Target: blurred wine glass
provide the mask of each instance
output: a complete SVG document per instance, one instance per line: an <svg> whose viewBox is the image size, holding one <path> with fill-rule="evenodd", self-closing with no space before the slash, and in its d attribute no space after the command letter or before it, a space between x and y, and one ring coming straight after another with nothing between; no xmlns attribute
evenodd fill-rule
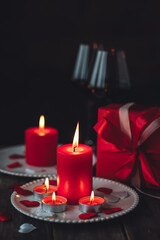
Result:
<svg viewBox="0 0 160 240"><path fill-rule="evenodd" d="M103 92L108 93L109 91L113 91L119 89L128 89L131 87L129 74L127 65L126 58L124 51L122 50L109 49L109 51L103 50L98 50L95 59L92 69L89 70L88 79L88 87L94 95L94 93L99 93L99 97L103 96Z"/></svg>
<svg viewBox="0 0 160 240"><path fill-rule="evenodd" d="M98 107L114 102L120 102L125 95L123 91L128 91L131 87L125 52L122 50L113 49L113 48L107 50L101 45L95 43L91 46L83 44L82 43L79 47L73 73L72 80L77 86L85 92L87 92L88 97L86 106L87 108L87 122L86 142L89 141L90 143L95 142L94 136L94 132L93 127L97 120ZM121 91L124 94L120 94Z"/></svg>
<svg viewBox="0 0 160 240"><path fill-rule="evenodd" d="M84 85L86 83L87 79L88 68L89 60L89 55L90 49L89 45L81 44L80 44L77 55L74 68L72 79L72 81L76 82L76 84Z"/></svg>

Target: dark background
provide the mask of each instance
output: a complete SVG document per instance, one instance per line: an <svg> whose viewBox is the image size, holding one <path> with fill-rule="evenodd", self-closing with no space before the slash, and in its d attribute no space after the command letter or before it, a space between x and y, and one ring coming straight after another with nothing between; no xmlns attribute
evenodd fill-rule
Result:
<svg viewBox="0 0 160 240"><path fill-rule="evenodd" d="M30 1L1 1L0 9L1 13L0 30L1 28L1 39L0 90L0 145L11 145L24 143L24 132L26 128L38 125L39 117L43 113L46 118L46 125L58 128L59 132L59 142L67 143L72 142L73 134L77 120L80 120L80 137L82 143L88 138L88 129L91 128L96 120L96 113L94 114L92 124L88 123L88 118L89 104L94 105L94 111L97 112L98 106L113 102L117 102L121 103L129 101L134 101L141 104L160 105L160 84L159 80L160 58L160 39L159 16L159 9L154 1L142 1L138 0L130 1L121 1L117 0L113 1L101 0L93 1L89 0L73 1L34 0ZM71 82L72 73L78 47L80 43L92 44L94 42L101 44L108 48L122 48L125 52L132 86L131 91L122 95L117 93L116 97L114 96L98 101L91 95L74 86Z"/></svg>

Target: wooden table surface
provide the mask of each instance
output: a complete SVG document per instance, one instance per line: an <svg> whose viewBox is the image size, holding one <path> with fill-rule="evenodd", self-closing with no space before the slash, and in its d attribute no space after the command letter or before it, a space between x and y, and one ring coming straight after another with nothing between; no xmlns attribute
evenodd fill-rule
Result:
<svg viewBox="0 0 160 240"><path fill-rule="evenodd" d="M154 199L140 194L140 201L138 206L131 212L124 216L111 220L107 220L103 222L96 223L82 224L73 224L51 223L34 219L24 215L16 210L12 205L10 201L10 197L13 191L7 187L10 185L16 183L26 183L34 179L13 176L0 173L0 211L6 211L12 213L12 220L5 222L0 222L0 240L37 240L35 239L44 240L60 240L64 239L67 240L92 240L97 239L104 240L129 240L127 239L134 240L156 240L160 239L160 200ZM18 232L19 226L24 223L30 223L34 225L37 229L27 234L23 234Z"/></svg>

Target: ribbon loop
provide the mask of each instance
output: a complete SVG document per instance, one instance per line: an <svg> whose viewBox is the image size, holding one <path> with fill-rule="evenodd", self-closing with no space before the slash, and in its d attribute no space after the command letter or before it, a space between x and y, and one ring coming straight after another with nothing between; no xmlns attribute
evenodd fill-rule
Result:
<svg viewBox="0 0 160 240"><path fill-rule="evenodd" d="M149 137L149 136L153 134L160 126L160 117L156 119L150 123L150 124L143 132L138 143L138 146L142 145L144 141L145 142Z"/></svg>
<svg viewBox="0 0 160 240"><path fill-rule="evenodd" d="M122 132L124 132L130 139L131 141L132 137L130 124L129 117L129 108L135 104L133 103L129 103L124 105L119 109L119 115L120 125Z"/></svg>
<svg viewBox="0 0 160 240"><path fill-rule="evenodd" d="M160 108L153 107L135 106L130 110L134 103L129 103L122 106L118 104L113 106L112 105L105 108L100 109L101 118L94 128L98 132L97 151L97 176L114 179L120 181L133 183L133 180L137 180L136 185L140 187L141 183L144 187L160 189L160 173L159 175L160 163L159 159L160 153L160 139L158 129L160 129ZM148 139L154 132L154 136Z"/></svg>

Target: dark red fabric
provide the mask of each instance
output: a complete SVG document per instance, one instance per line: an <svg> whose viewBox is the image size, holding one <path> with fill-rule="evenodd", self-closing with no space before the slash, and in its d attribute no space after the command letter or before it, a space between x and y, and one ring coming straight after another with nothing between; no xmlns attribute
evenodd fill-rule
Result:
<svg viewBox="0 0 160 240"><path fill-rule="evenodd" d="M93 217L97 216L97 213L83 213L79 215L79 218L83 220L92 218Z"/></svg>
<svg viewBox="0 0 160 240"><path fill-rule="evenodd" d="M37 201L33 201L25 200L21 200L20 203L27 207L37 207L41 204Z"/></svg>
<svg viewBox="0 0 160 240"><path fill-rule="evenodd" d="M12 217L10 213L6 212L0 212L0 221L7 221L11 219Z"/></svg>
<svg viewBox="0 0 160 240"><path fill-rule="evenodd" d="M24 184L18 183L11 185L8 186L9 189L14 189L14 188L22 185Z"/></svg>
<svg viewBox="0 0 160 240"><path fill-rule="evenodd" d="M24 189L19 186L17 186L14 188L14 192L15 191L19 194L25 196L33 195L33 192L29 190Z"/></svg>
<svg viewBox="0 0 160 240"><path fill-rule="evenodd" d="M102 211L103 213L108 215L109 214L115 213L116 212L124 210L123 209L116 207L118 208L109 208Z"/></svg>
<svg viewBox="0 0 160 240"><path fill-rule="evenodd" d="M106 107L99 108L98 113L98 123L94 127L98 134L97 145L97 154L96 173L97 177L101 177L118 181L130 183L138 168L139 169L141 184L143 187L160 189L160 127L146 139L139 147L139 141L145 129L156 119L160 117L160 108L156 107L151 107L135 105L129 108L129 118L131 130L132 140L121 130L119 116L119 109L123 105L113 104Z"/></svg>
<svg viewBox="0 0 160 240"><path fill-rule="evenodd" d="M13 154L8 157L12 160L15 159L24 159L26 157L24 155L18 154Z"/></svg>
<svg viewBox="0 0 160 240"><path fill-rule="evenodd" d="M7 168L13 168L11 169L15 168L18 168L22 166L19 162L14 162L12 163L7 165Z"/></svg>
<svg viewBox="0 0 160 240"><path fill-rule="evenodd" d="M102 187L100 188L95 189L100 192L102 192L106 194L109 194L113 192L113 190L109 188Z"/></svg>

